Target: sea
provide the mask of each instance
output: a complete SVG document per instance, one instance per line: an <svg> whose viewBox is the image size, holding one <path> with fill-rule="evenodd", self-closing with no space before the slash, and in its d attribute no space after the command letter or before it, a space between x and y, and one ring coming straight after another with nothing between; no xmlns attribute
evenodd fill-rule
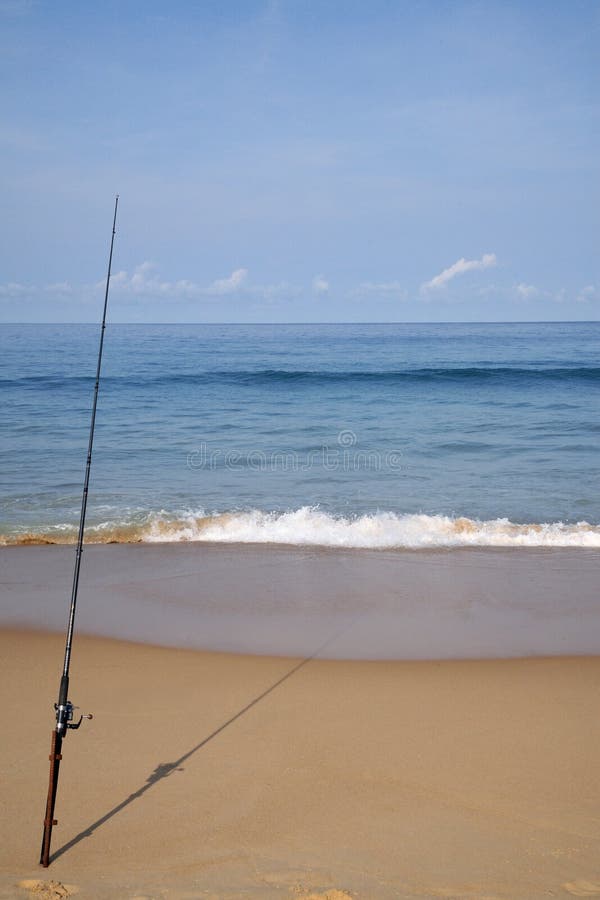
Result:
<svg viewBox="0 0 600 900"><path fill-rule="evenodd" d="M87 510L87 543L176 542L249 543L398 550L477 547L600 547L600 322L587 323L154 325L107 324ZM0 447L0 541L4 544L74 543L77 534L86 461L100 327L86 324L32 325L0 325L1 442Z"/></svg>

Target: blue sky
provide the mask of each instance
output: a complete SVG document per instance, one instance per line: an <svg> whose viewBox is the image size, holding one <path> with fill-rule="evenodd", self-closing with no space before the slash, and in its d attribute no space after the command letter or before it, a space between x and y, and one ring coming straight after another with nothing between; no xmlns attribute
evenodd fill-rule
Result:
<svg viewBox="0 0 600 900"><path fill-rule="evenodd" d="M111 321L181 322L590 320L600 314L600 62L600 2L500 2L271 0L267 2L57 2L0 0L2 242L0 248L0 321L98 321L115 192L121 195L110 311Z"/></svg>

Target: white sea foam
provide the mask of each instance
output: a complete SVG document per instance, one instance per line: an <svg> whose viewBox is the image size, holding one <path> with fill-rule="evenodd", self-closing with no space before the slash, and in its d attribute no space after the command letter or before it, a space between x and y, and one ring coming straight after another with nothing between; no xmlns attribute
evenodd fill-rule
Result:
<svg viewBox="0 0 600 900"><path fill-rule="evenodd" d="M331 515L313 507L303 507L293 512L278 513L255 510L207 516L189 515L173 519L162 515L157 517L144 529L140 539L147 542L190 541L265 543L357 548L412 548L496 546L501 547L581 547L600 548L600 526L587 523L565 524L561 522L536 524L520 524L511 522L506 518L484 521L462 517L417 514L405 515L383 512L351 518Z"/></svg>
<svg viewBox="0 0 600 900"><path fill-rule="evenodd" d="M290 512L268 512L256 510L209 514L202 511L158 512L113 519L87 527L85 543L182 542L249 543L380 549L403 549L473 547L547 547L600 548L600 525L585 522L571 523L514 523L505 518L486 521L464 517L384 512L352 517L335 516L315 507L306 506ZM25 532L0 535L0 544L75 543L77 530L73 524L62 524Z"/></svg>

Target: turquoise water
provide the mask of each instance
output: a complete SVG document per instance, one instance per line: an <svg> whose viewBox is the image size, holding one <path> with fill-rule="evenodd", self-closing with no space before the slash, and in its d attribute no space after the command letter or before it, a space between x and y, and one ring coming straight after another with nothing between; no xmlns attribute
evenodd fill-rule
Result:
<svg viewBox="0 0 600 900"><path fill-rule="evenodd" d="M106 334L88 512L91 540L175 540L256 541L378 547L479 544L600 546L600 323L387 325L109 325ZM5 541L73 539L78 519L94 379L99 327L86 325L4 325L0 327L1 442L0 529Z"/></svg>

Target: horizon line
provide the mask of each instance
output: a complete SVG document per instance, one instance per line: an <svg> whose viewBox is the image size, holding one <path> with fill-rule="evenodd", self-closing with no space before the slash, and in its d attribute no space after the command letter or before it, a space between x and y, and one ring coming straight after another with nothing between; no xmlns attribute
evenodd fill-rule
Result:
<svg viewBox="0 0 600 900"><path fill-rule="evenodd" d="M596 324L600 322L600 318L595 319L567 320L444 320L437 321L417 320L384 320L336 321L267 321L263 322L249 321L224 321L220 322L204 321L107 321L106 325L177 325L186 326L191 325L214 326L270 326L279 325L283 326L294 325L302 326L311 325L464 325L553 324ZM0 326L5 325L98 325L101 323L94 320L66 321L16 321L0 321Z"/></svg>

